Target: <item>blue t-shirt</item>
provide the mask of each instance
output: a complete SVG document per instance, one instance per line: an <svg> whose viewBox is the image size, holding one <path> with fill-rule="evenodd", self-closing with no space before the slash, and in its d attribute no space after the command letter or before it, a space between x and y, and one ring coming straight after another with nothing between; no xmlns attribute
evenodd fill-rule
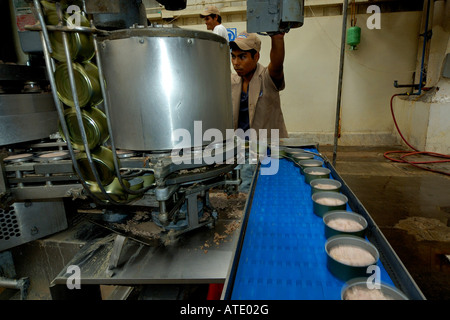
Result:
<svg viewBox="0 0 450 320"><path fill-rule="evenodd" d="M241 93L240 104L239 114L238 123L238 128L240 128L244 130L244 132L250 128L249 118L248 97L248 93L246 93L242 91Z"/></svg>

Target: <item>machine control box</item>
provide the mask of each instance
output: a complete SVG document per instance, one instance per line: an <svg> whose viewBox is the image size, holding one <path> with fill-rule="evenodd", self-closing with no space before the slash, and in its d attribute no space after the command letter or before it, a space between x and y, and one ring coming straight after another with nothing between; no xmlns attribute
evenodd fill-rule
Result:
<svg viewBox="0 0 450 320"><path fill-rule="evenodd" d="M304 0L247 0L247 31L252 33L259 32L287 32L291 29L301 27L304 21Z"/></svg>

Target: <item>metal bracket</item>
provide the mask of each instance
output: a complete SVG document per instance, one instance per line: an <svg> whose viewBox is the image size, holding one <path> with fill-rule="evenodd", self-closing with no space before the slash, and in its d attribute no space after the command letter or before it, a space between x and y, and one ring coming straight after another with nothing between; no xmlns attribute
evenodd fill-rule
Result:
<svg viewBox="0 0 450 320"><path fill-rule="evenodd" d="M124 236L120 235L117 235L115 239L110 258L108 268L106 272L109 277L112 277L114 274L114 269L116 269L120 264L124 251L124 247L126 243L128 238Z"/></svg>

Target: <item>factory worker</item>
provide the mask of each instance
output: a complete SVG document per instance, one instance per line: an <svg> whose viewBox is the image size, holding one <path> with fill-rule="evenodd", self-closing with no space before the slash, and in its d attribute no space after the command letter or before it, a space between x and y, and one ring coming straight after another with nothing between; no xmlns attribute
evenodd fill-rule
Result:
<svg viewBox="0 0 450 320"><path fill-rule="evenodd" d="M255 33L249 33L243 32L238 35L235 40L230 42L232 64L235 71L231 76L231 86L234 124L235 129L241 128L245 131L250 128L257 131L261 129L267 129L269 138L271 129L279 129L279 138L287 138L288 136L283 115L281 108L279 92L285 88L285 83L283 67L285 54L284 37L284 33L279 33L271 35L271 40L270 63L266 68L259 63L261 45L261 41Z"/></svg>
<svg viewBox="0 0 450 320"><path fill-rule="evenodd" d="M270 64L265 68L258 62L260 57L261 42L256 34L243 32L239 34L235 40L230 42L232 64L235 71L231 76L231 86L234 124L234 129L241 129L245 132L249 132L248 129L254 129L259 136L262 129L266 129L265 137L272 140L271 133L273 129L278 130L278 138L284 138L288 137L280 102L279 92L284 89L285 85L283 66L285 53L284 42L284 33L272 34L271 39ZM256 165L249 162L239 165L242 182L238 189L242 192L249 192Z"/></svg>
<svg viewBox="0 0 450 320"><path fill-rule="evenodd" d="M227 30L221 23L221 19L220 12L217 7L213 6L209 6L205 8L205 9L200 15L201 18L203 18L207 27L207 30L210 30L226 39L228 44L228 34Z"/></svg>

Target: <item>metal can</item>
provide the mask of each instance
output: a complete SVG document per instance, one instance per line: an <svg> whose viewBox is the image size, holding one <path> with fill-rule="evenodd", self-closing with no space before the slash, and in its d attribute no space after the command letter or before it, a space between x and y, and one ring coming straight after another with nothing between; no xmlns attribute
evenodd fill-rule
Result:
<svg viewBox="0 0 450 320"><path fill-rule="evenodd" d="M96 106L100 105L103 101L103 98L100 84L98 67L93 63L88 61L82 63L82 65L85 71L88 75L90 79L92 88L92 96L90 100L90 106Z"/></svg>
<svg viewBox="0 0 450 320"><path fill-rule="evenodd" d="M117 177L115 177L112 182L108 185L104 187L105 191L110 198L114 201L119 202L127 201L127 197L128 195L122 187ZM97 184L89 185L89 190L95 196L102 200L109 200L106 195L105 195ZM122 181L126 188L130 187L129 181L122 179Z"/></svg>
<svg viewBox="0 0 450 320"><path fill-rule="evenodd" d="M373 244L360 237L348 235L336 235L326 240L325 247L327 262L327 269L337 278L343 281L349 281L349 279L367 276L367 268L371 265L375 265L379 260L379 252ZM331 252L335 247L345 247L349 250L356 250L365 252L374 258L370 263L368 260L363 263L354 264L353 262L345 261L348 259L336 259Z"/></svg>
<svg viewBox="0 0 450 320"><path fill-rule="evenodd" d="M102 185L108 185L114 180L115 176L115 169L112 151L106 147L100 146L91 152L92 160L97 171ZM92 185L98 184L90 167L86 152L81 152L77 154L76 161L79 166L82 177L85 180L87 184Z"/></svg>
<svg viewBox="0 0 450 320"><path fill-rule="evenodd" d="M109 137L106 115L99 109L95 107L81 109L81 113L89 149L93 149L107 141ZM61 124L59 124L59 131L64 141L69 142L76 149L84 151L85 149L75 109L69 108L65 110L64 116L68 131L69 136L67 140L62 129Z"/></svg>
<svg viewBox="0 0 450 320"><path fill-rule="evenodd" d="M76 62L72 62L74 79L80 108L87 106L95 106L99 104L103 101L98 75L98 68L93 63L87 62L81 64ZM69 78L68 67L66 63L61 63L57 65L55 72L55 79L58 97L66 106L75 107Z"/></svg>
<svg viewBox="0 0 450 320"><path fill-rule="evenodd" d="M95 54L94 44L92 35L80 32L67 32L69 50L72 61L76 61L83 62L91 60ZM62 34L60 31L54 31L49 34L50 41L52 48L52 57L61 62L66 61L66 57L64 49L64 44ZM79 22L75 20L70 19L68 14L65 14L63 19L65 24L69 27L77 27L75 26L87 27L91 26L88 20L81 12L76 16L80 18ZM51 24L57 25L59 22L55 11L48 10L46 14L46 21Z"/></svg>
<svg viewBox="0 0 450 320"><path fill-rule="evenodd" d="M46 24L52 25L56 25L60 22L59 21L56 11L56 4L53 2L42 0L40 2L42 6L44 17ZM61 10L64 11L67 9L67 5L62 4L65 1L61 1Z"/></svg>

